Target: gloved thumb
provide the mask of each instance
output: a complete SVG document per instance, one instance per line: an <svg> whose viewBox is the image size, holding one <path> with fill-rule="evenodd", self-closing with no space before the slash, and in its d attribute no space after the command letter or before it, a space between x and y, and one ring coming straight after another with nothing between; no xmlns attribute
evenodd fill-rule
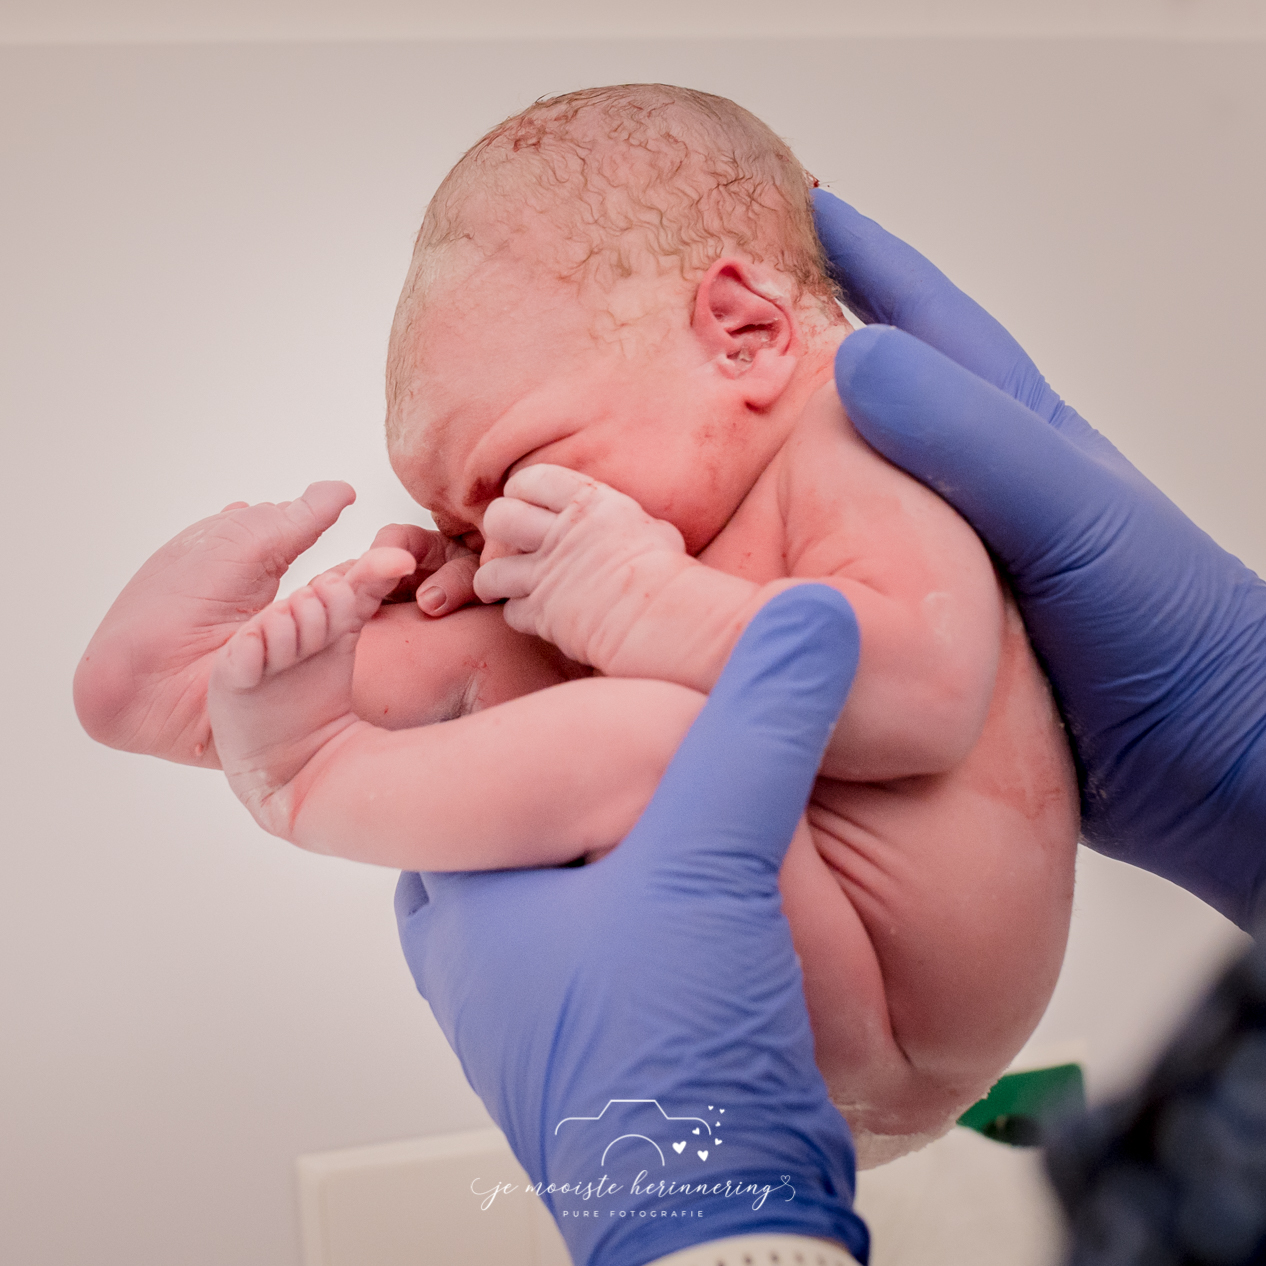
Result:
<svg viewBox="0 0 1266 1266"><path fill-rule="evenodd" d="M1092 527L1117 513L1121 477L1137 477L1105 439L1092 432L1099 445L1088 445L1060 431L1008 395L907 333L890 327L868 326L845 339L836 355L835 374L839 396L855 428L871 446L936 491L960 511L1021 583L1050 566L1065 569L1071 562L1063 552L1071 540L1092 540L1103 534Z"/></svg>
<svg viewBox="0 0 1266 1266"><path fill-rule="evenodd" d="M670 858L675 870L718 876L725 860L740 857L775 875L808 799L826 745L853 681L861 639L852 606L839 591L823 584L803 584L781 592L756 614L736 645L705 706L682 743L649 806L619 852L655 866Z"/></svg>

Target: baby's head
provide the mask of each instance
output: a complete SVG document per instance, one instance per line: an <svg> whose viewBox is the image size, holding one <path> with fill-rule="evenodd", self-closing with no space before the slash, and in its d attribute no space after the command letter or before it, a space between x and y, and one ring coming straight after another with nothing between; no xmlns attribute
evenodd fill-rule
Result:
<svg viewBox="0 0 1266 1266"><path fill-rule="evenodd" d="M696 550L724 523L778 445L795 405L829 370L829 354L846 331L813 227L809 177L779 137L746 110L723 98L659 84L588 89L538 103L489 132L449 173L428 208L393 326L388 365L388 442L393 465L410 492L453 534L479 528L483 510L514 466L546 460L588 473L633 496L651 513L674 522Z"/></svg>

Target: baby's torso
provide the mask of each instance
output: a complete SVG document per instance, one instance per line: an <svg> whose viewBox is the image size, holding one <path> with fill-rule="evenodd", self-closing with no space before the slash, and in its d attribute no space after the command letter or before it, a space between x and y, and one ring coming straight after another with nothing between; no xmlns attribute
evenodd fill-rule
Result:
<svg viewBox="0 0 1266 1266"><path fill-rule="evenodd" d="M818 777L807 815L808 839L794 843L783 877L784 904L796 932L823 1072L834 1091L849 1098L853 1128L882 1133L916 1133L958 1099L973 1099L1021 1046L1044 1011L1062 962L1070 911L1078 820L1076 780L1060 720L1012 599L994 576L1002 618L981 629L981 637L1000 638L997 675L979 738L959 765L940 774L867 782ZM854 432L832 391L815 396L801 423L699 561L761 584L787 577L819 578L842 570L855 579L911 574L932 600L990 563L981 543L948 504L873 452Z"/></svg>
<svg viewBox="0 0 1266 1266"><path fill-rule="evenodd" d="M815 579L842 574L862 582L909 575L912 589L926 593L925 603L954 591L967 575L988 571L1002 612L998 668L989 710L976 746L951 777L1030 822L1052 816L1066 834L1069 804L1076 801L1075 776L1059 716L1012 599L976 535L948 503L876 453L856 433L830 387L814 396L798 425L720 533L697 557L706 565L760 584L787 578ZM858 785L821 777L815 799L828 806L840 785ZM889 792L914 794L922 779L896 780ZM997 624L980 629L981 638L998 637Z"/></svg>

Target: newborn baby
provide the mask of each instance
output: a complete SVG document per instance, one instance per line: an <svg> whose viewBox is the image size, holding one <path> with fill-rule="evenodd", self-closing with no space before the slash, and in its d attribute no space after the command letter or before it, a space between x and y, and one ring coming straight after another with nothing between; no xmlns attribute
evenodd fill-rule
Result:
<svg viewBox="0 0 1266 1266"><path fill-rule="evenodd" d="M833 352L847 332L813 233L808 178L784 144L734 103L686 90L647 85L593 90L539 103L486 136L449 174L427 212L392 334L387 438L395 471L450 539L483 548L477 595L505 607L467 607L460 560L444 567L425 534L390 529L370 552L233 628L243 572L272 577L347 504L345 485L318 485L288 507L232 507L164 547L124 592L85 657L76 696L90 731L120 746L223 766L238 794L266 829L308 848L410 869L473 869L597 860L630 830L748 620L776 591L807 580L835 585L852 603L862 632L859 669L780 879L803 973L820 1069L854 1132L861 1166L878 1163L944 1131L996 1079L1040 1019L1059 972L1070 916L1077 823L1076 781L1058 717L1017 615L977 537L943 501L872 452L853 432L831 383ZM379 604L433 572L418 604Z"/></svg>

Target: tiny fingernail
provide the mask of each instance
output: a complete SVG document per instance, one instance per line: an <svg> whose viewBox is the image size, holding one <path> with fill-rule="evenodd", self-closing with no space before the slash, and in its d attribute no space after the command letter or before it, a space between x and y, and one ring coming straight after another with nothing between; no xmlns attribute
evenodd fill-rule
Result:
<svg viewBox="0 0 1266 1266"><path fill-rule="evenodd" d="M439 587L431 587L420 593L417 599L418 605L422 611L428 614L438 614L446 604L447 598L444 590Z"/></svg>

